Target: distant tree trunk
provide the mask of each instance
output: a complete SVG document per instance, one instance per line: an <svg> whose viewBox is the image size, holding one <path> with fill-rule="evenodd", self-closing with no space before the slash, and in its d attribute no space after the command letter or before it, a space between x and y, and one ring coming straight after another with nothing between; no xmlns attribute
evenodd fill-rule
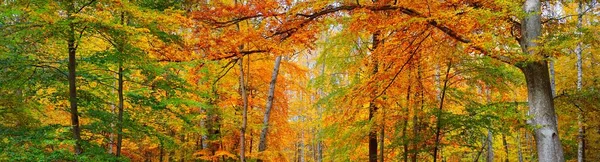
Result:
<svg viewBox="0 0 600 162"><path fill-rule="evenodd" d="M554 60L549 60L549 65L550 79L552 95L553 97L556 96L555 75L554 64Z"/></svg>
<svg viewBox="0 0 600 162"><path fill-rule="evenodd" d="M242 115L242 126L240 132L240 160L241 162L245 162L245 136L247 124L247 117L248 99L246 94L244 77L243 62L243 57L239 59L240 75L239 80L241 95L243 104L242 107Z"/></svg>
<svg viewBox="0 0 600 162"><path fill-rule="evenodd" d="M318 162L322 162L323 160L323 144L321 134L321 129L322 129L319 124L317 135L317 157L316 161ZM323 108L320 105L318 108L319 117L319 121L322 121ZM320 75L324 75L325 71L325 65L322 65L321 68ZM324 94L324 93L322 89L320 89L318 90L318 94L321 98Z"/></svg>
<svg viewBox="0 0 600 162"><path fill-rule="evenodd" d="M268 96L265 111L263 122L263 126L261 132L259 142L259 152L262 152L266 150L267 144L266 146L268 130L269 125L269 121L271 110L273 106L274 96L277 78L281 61L282 57L283 56L277 56L275 62L273 71L269 87Z"/></svg>
<svg viewBox="0 0 600 162"><path fill-rule="evenodd" d="M509 156L510 158L509 154L508 143L507 145L506 135L504 134L502 134L502 139L505 152L505 162L509 162Z"/></svg>
<svg viewBox="0 0 600 162"><path fill-rule="evenodd" d="M523 162L524 159L523 158L522 148L521 148L522 146L521 145L520 132L517 132L516 138L518 146L517 145L518 151L518 158L519 162Z"/></svg>
<svg viewBox="0 0 600 162"><path fill-rule="evenodd" d="M376 126L372 126L370 131L368 135L368 142L369 162L377 162L377 130ZM375 97L376 93L377 92L373 91L371 100L369 104L369 114L368 118L371 122L376 113L378 108L375 104ZM379 38L380 32L378 31L373 34L372 39L372 52L377 48L380 42ZM373 57L373 53L371 55L373 60L372 61L374 67L372 72L373 76L378 72L378 64L377 60Z"/></svg>
<svg viewBox="0 0 600 162"><path fill-rule="evenodd" d="M533 118L530 124L534 129L537 147L539 161L548 162L560 162L564 161L562 146L558 137L557 120L554 107L548 69L548 63L544 60L537 60L539 61L523 62L518 66L524 74L527 83L528 95L528 104L530 108L530 112ZM532 55L537 55L537 51L533 51L537 45L537 41L541 34L541 4L540 0L526 0L523 5L526 15L521 23L521 38L520 42L523 52Z"/></svg>
<svg viewBox="0 0 600 162"><path fill-rule="evenodd" d="M304 131L301 132L301 133L299 145L299 151L298 149L299 153L298 152L299 156L299 157L298 161L301 162L305 162L305 158L304 151L305 147L304 142Z"/></svg>
<svg viewBox="0 0 600 162"><path fill-rule="evenodd" d="M409 119L408 115L410 110L409 109L411 106L410 102L411 90L412 85L410 81L411 81L411 71L409 71L413 68L409 68L408 77L407 79L409 80L408 86L407 88L406 103L407 101L405 113L407 116L408 117L404 118L402 133L402 139L406 140L408 136L407 133L408 123ZM403 160L404 162L408 162L409 146L410 142L411 144L412 142L405 141L403 145ZM412 115L416 115L416 108L414 108L413 112L414 114ZM413 128L413 130L416 130L416 128Z"/></svg>
<svg viewBox="0 0 600 162"><path fill-rule="evenodd" d="M414 104L413 123L413 142L412 140L413 146L411 158L411 162L417 162L420 147L419 149L420 134L419 133L421 129L421 126L419 121L419 117L417 111L417 104ZM420 97L419 111L423 113L425 99L424 96L424 88L422 80L422 69L419 61L418 63L417 61L417 77L416 79L418 82L417 94L415 94L415 98Z"/></svg>
<svg viewBox="0 0 600 162"><path fill-rule="evenodd" d="M253 134L251 130L250 134L249 149L248 150L250 154L252 153L253 145Z"/></svg>
<svg viewBox="0 0 600 162"><path fill-rule="evenodd" d="M494 157L493 140L493 134L491 130L489 129L488 128L488 133L487 140L488 144L487 155L486 161L488 162L492 162L494 161ZM487 84L485 89L484 89L487 101L487 105L492 104L491 91L490 87Z"/></svg>
<svg viewBox="0 0 600 162"><path fill-rule="evenodd" d="M113 121L111 121L110 125L111 131L109 135L109 151L108 149L109 154L113 154L114 150L113 146L115 146L114 136L115 126L115 122ZM116 112L116 103L113 101L111 101L111 105L110 106L111 110L111 114L115 114ZM115 90L113 88L111 91L111 96L115 94ZM119 87L118 86L118 81L119 80L115 81L115 86ZM118 78L118 74L114 77Z"/></svg>
<svg viewBox="0 0 600 162"><path fill-rule="evenodd" d="M164 145L162 140L160 140L159 147L160 147L159 156L159 162L163 162L164 160L163 161L164 157Z"/></svg>
<svg viewBox="0 0 600 162"><path fill-rule="evenodd" d="M385 122L384 124L385 118L385 112L383 108L381 110L383 114L382 113L382 118L381 129L379 143L379 160L380 162L384 162L385 155L384 154L384 146L385 128Z"/></svg>
<svg viewBox="0 0 600 162"><path fill-rule="evenodd" d="M123 129L123 120L124 106L123 85L123 57L122 57L124 49L124 40L120 40L120 44L118 48L120 53L119 57L118 74L118 90L117 88L118 94L118 114L117 129L118 127L117 134L117 142L116 155L118 158L121 154L122 147ZM121 12L121 25L124 25L124 12Z"/></svg>
<svg viewBox="0 0 600 162"><path fill-rule="evenodd" d="M441 118L445 96L445 95L447 88L448 85L447 84L449 80L449 74L451 67L451 62L449 62L447 66L448 66L446 71L445 78L441 93L439 109L438 111L439 111L436 118L437 118L436 131L435 138L435 142L433 156L433 161L436 162L437 160L438 151L440 143L441 129Z"/></svg>
<svg viewBox="0 0 600 162"><path fill-rule="evenodd" d="M487 147L487 155L486 162L492 162L494 161L494 157L493 142L493 135L491 131L491 130L488 129L487 141L485 142L489 143L487 145L488 149Z"/></svg>
<svg viewBox="0 0 600 162"><path fill-rule="evenodd" d="M68 47L68 71L69 93L70 110L73 138L75 141L74 150L76 155L80 155L83 151L81 145L81 135L80 137L81 131L79 125L78 107L78 103L76 87L76 54L77 46L76 44L75 31L76 33L73 15L75 11L75 1L71 0L68 7L67 12L69 23L69 27L67 43Z"/></svg>

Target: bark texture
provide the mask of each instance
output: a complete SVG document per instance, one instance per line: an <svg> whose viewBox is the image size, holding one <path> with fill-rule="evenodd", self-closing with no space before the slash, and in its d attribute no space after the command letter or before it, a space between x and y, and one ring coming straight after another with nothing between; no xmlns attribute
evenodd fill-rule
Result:
<svg viewBox="0 0 600 162"><path fill-rule="evenodd" d="M538 155L539 162L560 162L564 161L563 150L558 135L557 124L557 120L554 108L547 61L543 60L528 62L519 64L519 66L525 77L527 83L529 112L533 118L530 123L534 129ZM536 40L541 36L541 4L540 0L525 0L523 7L526 14L521 24L521 38L520 42L523 52L533 55L537 55L537 51L532 50L537 46Z"/></svg>
<svg viewBox="0 0 600 162"><path fill-rule="evenodd" d="M245 162L245 135L247 124L247 119L248 99L246 94L244 77L243 62L241 57L239 63L240 71L240 81L239 79L240 85L240 91L242 99L243 104L242 111L242 126L240 132L240 160L241 162Z"/></svg>

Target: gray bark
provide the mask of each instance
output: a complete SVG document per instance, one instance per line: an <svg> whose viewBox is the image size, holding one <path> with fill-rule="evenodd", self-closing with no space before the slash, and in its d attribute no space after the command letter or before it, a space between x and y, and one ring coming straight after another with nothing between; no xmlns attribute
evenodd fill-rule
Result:
<svg viewBox="0 0 600 162"><path fill-rule="evenodd" d="M533 117L531 124L534 129L539 161L542 162L560 162L564 161L563 150L558 136L557 121L553 101L547 62L544 60L523 63L519 67L524 74L527 83L529 111ZM538 0L526 0L523 6L526 15L521 24L521 38L520 42L523 52L527 53L531 55L536 55L537 51L532 50L537 46L536 40L541 36L541 2Z"/></svg>
<svg viewBox="0 0 600 162"><path fill-rule="evenodd" d="M580 162L584 162L585 160L585 137L583 123L583 112L580 110L578 114L578 138L577 161ZM580 41L577 45L575 50L577 59L576 63L577 73L577 80L576 85L577 91L581 91L582 87L582 79L583 75L582 70L582 52L583 54L582 42ZM584 4L582 0L580 0L578 4L578 12L577 31L576 31L579 37L581 38L582 34L579 30L582 28L583 18Z"/></svg>
<svg viewBox="0 0 600 162"><path fill-rule="evenodd" d="M488 133L487 140L486 142L488 143L487 146L488 147L487 150L487 155L486 162L492 162L494 161L494 157L493 142L493 135L491 131L491 130L488 129Z"/></svg>
<svg viewBox="0 0 600 162"><path fill-rule="evenodd" d="M487 145L487 156L486 161L488 162L492 162L494 161L494 157L493 140L493 135L492 131L488 129L488 133L487 140L488 144ZM487 87L484 89L483 89L485 93L487 101L487 104L491 104L491 90L489 86L485 86Z"/></svg>
<svg viewBox="0 0 600 162"><path fill-rule="evenodd" d="M248 99L246 94L244 78L243 63L243 57L241 57L239 62L240 72L239 83L240 81L240 90L243 104L242 111L242 126L240 132L240 160L241 162L245 162L245 135L247 124L247 119Z"/></svg>
<svg viewBox="0 0 600 162"><path fill-rule="evenodd" d="M554 60L549 60L549 67L550 79L552 95L554 97L556 96L555 75L554 64Z"/></svg>
<svg viewBox="0 0 600 162"><path fill-rule="evenodd" d="M271 79L269 88L267 101L265 111L262 130L260 135L259 146L259 152L265 151L267 146L266 143L268 130L269 122L270 115L273 104L275 87L281 61L282 57L283 56L278 56L275 61L274 67Z"/></svg>

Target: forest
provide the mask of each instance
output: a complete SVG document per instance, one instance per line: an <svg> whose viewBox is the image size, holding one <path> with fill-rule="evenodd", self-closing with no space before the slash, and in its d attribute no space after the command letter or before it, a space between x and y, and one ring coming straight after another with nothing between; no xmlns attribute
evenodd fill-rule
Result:
<svg viewBox="0 0 600 162"><path fill-rule="evenodd" d="M0 161L51 161L228 162L232 161L251 162L395 161L412 162L423 161L444 162L473 161L529 162L600 161L600 59L600 4L594 0L0 0Z"/></svg>

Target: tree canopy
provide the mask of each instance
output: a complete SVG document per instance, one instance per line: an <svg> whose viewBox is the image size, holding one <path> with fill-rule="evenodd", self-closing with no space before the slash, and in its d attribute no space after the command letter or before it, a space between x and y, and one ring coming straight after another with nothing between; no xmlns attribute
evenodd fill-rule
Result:
<svg viewBox="0 0 600 162"><path fill-rule="evenodd" d="M600 122L600 76L599 72L600 6L596 0L562 1L516 0L461 0L439 1L408 0L60 0L0 0L0 161L326 161L595 161L599 160Z"/></svg>

